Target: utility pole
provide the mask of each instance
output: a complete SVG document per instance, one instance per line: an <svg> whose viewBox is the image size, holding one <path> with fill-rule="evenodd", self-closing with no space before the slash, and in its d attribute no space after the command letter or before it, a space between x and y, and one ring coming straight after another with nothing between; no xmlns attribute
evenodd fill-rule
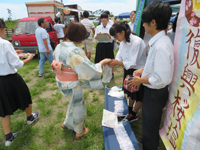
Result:
<svg viewBox="0 0 200 150"><path fill-rule="evenodd" d="M16 21L16 17L14 12L14 17Z"/></svg>

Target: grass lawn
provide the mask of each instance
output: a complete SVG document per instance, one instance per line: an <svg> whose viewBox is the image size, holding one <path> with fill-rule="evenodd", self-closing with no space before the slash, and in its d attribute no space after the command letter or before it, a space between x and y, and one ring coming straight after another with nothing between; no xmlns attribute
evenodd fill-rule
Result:
<svg viewBox="0 0 200 150"><path fill-rule="evenodd" d="M11 116L11 126L12 132L20 131L19 136L15 140L10 147L6 148L4 145L4 141L5 139L2 127L0 124L0 150L104 150L104 145L103 134L101 125L102 115L104 107L104 90L98 91L91 91L87 89L83 89L83 91L87 109L86 126L90 129L89 133L79 140L74 140L75 132L71 130L67 129L62 129L61 126L65 118L65 115L67 111L69 100L62 95L56 84L55 77L55 73L52 73L51 68L48 61L46 61L44 69L45 75L42 77L38 77L38 67L39 61L38 59L34 59L17 72L23 77L29 88L32 97L33 103L33 111L40 111L40 116L38 121L33 125L26 125L26 116L24 112L20 110L16 111L14 115ZM117 66L113 69L115 69L115 78L107 85L112 86L116 85L121 86L122 85L123 73L123 68ZM138 113L139 120L131 124L133 130L137 138L141 137L142 129L142 109ZM96 42L93 45L92 60L90 61L94 62ZM160 145L159 150L165 150L165 149L160 139ZM82 47L81 43L78 47Z"/></svg>

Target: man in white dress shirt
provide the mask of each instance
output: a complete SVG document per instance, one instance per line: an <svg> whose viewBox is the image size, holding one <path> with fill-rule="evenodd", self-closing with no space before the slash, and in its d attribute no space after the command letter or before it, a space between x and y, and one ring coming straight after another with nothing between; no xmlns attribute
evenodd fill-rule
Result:
<svg viewBox="0 0 200 150"><path fill-rule="evenodd" d="M142 84L144 85L143 110L143 136L142 138L143 150L158 150L159 142L159 128L161 120L163 108L164 108L168 99L168 86L171 82L173 77L174 65L174 60L173 45L169 37L166 35L164 30L168 27L168 23L171 17L172 11L168 4L158 1L154 1L147 6L143 11L142 16L143 25L147 34L150 34L152 37L149 42L150 48L145 67L137 70L132 74L137 77L134 77L132 81L130 81L130 85L135 86ZM138 76L143 75L140 77Z"/></svg>
<svg viewBox="0 0 200 150"><path fill-rule="evenodd" d="M130 19L131 21L127 24L129 25L132 32L133 32L133 28L135 19L136 11L132 11L130 14Z"/></svg>

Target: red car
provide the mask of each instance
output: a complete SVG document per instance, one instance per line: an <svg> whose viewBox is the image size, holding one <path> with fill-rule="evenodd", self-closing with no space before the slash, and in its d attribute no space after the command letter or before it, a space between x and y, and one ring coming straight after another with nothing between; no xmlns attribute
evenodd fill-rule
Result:
<svg viewBox="0 0 200 150"><path fill-rule="evenodd" d="M12 41L15 49L22 50L24 50L25 53L31 53L38 54L38 48L36 39L35 35L35 31L38 26L38 22L37 22L39 18L44 18L46 21L48 26L46 29L49 35L49 36L54 42L51 43L55 43L54 47L55 46L59 43L58 42L56 31L55 31L53 26L54 24L54 22L51 17L28 17L21 19L17 24L14 30L13 36L12 37Z"/></svg>

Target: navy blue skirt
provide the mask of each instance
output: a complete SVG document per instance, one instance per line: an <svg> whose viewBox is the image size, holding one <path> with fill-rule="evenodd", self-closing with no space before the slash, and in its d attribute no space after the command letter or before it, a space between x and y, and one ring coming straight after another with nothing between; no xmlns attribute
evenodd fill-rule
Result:
<svg viewBox="0 0 200 150"><path fill-rule="evenodd" d="M0 117L4 117L8 115L12 115L17 109L25 110L28 106L29 108L29 104L32 104L31 96L28 88L26 84L22 78L19 74L15 73L16 74L12 74L4 76L0 76Z"/></svg>
<svg viewBox="0 0 200 150"><path fill-rule="evenodd" d="M96 47L96 48L95 63L99 63L100 61L106 58L114 59L114 55L113 48L114 50L113 45L113 43L98 43Z"/></svg>

